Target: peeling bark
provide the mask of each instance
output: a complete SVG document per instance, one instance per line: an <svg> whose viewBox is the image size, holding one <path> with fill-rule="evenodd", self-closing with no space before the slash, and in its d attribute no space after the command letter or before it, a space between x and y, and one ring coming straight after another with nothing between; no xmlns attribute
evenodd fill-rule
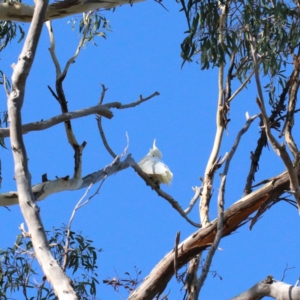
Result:
<svg viewBox="0 0 300 300"><path fill-rule="evenodd" d="M259 189L244 197L235 203L228 209L224 212L223 227L223 237L230 235L235 230L246 222L248 217L254 212L263 204L276 198L289 189L289 176L287 172L285 172L275 177L271 178L269 182ZM171 279L174 274L174 250L172 250L159 262L141 284L138 289L133 292L129 299L130 300L152 299L158 294L162 293L167 284ZM217 219L216 219L205 227L200 229L192 234L178 246L177 267L180 268L189 262L197 254L211 246L215 238L217 231Z"/></svg>

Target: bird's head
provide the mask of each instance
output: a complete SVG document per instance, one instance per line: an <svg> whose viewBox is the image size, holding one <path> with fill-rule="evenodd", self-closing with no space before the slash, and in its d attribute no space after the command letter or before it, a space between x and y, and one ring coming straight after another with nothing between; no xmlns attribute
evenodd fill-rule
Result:
<svg viewBox="0 0 300 300"><path fill-rule="evenodd" d="M154 139L153 146L152 150L151 148L148 154L146 155L156 157L160 159L162 158L162 153L156 146L156 139Z"/></svg>

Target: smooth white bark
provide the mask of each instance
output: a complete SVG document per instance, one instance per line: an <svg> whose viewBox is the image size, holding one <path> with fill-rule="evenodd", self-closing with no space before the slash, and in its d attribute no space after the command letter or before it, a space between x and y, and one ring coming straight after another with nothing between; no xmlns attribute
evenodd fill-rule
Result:
<svg viewBox="0 0 300 300"><path fill-rule="evenodd" d="M260 282L256 284L252 287L244 292L229 300L254 300L261 299L267 296L277 300L300 300L300 288L287 284L283 282L274 280L270 275L267 279Z"/></svg>
<svg viewBox="0 0 300 300"><path fill-rule="evenodd" d="M45 17L45 21L48 20L58 19L92 10L113 8L125 4L129 4L129 0L100 0L96 1L80 0L71 0L67 1L59 1L52 4L48 6ZM31 22L35 6L28 5L18 2L10 2L5 3L0 3L0 20L8 20L24 22ZM134 0L133 3L145 1L143 0Z"/></svg>

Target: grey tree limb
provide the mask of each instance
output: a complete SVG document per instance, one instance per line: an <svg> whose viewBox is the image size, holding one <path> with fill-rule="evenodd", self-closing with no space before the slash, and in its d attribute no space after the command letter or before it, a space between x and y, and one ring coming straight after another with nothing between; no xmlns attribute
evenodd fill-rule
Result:
<svg viewBox="0 0 300 300"><path fill-rule="evenodd" d="M271 180L259 189L249 194L237 201L224 212L223 225L223 237L230 235L234 231L245 223L250 215L258 209L263 203L279 197L289 186L289 176L287 172L285 172L270 179ZM129 300L152 299L157 295L162 293L163 290L174 274L174 259L175 253L173 248L152 270L137 289L129 296ZM192 257L211 246L215 238L218 220L216 218L208 225L193 233L182 242L178 247L177 268L179 269L191 260Z"/></svg>
<svg viewBox="0 0 300 300"><path fill-rule="evenodd" d="M129 155L122 161L116 161L100 170L87 175L81 179L74 178L70 178L67 176L53 180L49 180L38 184L33 186L32 189L36 201L41 201L54 194L65 191L70 191L79 190L87 187L91 184L95 184L103 179L129 167L130 155ZM19 195L17 191L13 191L9 192L0 194L0 207L14 205L19 204Z"/></svg>
<svg viewBox="0 0 300 300"><path fill-rule="evenodd" d="M57 1L48 6L45 16L45 21L50 20L62 18L73 15L93 10L104 9L108 9L130 3L130 0L94 0L96 1L88 0L70 0L66 1ZM30 5L25 4L18 2L8 2L4 3L0 3L0 20L8 20L24 22L31 22L35 7ZM145 0L133 0L132 3L141 2Z"/></svg>
<svg viewBox="0 0 300 300"><path fill-rule="evenodd" d="M21 210L29 230L36 257L47 279L53 287L54 292L59 299L68 300L76 300L77 296L71 285L71 280L67 277L51 254L41 219L40 220L39 209L35 201L35 198L31 188L31 176L29 172L27 155L22 135L22 129L21 111L24 99L26 81L34 59L48 4L48 0L37 0L33 18L22 50L12 76L12 91L8 98L8 113L10 118L11 130L11 144L15 168L15 176L19 198L19 202Z"/></svg>
<svg viewBox="0 0 300 300"><path fill-rule="evenodd" d="M204 265L203 265L201 274L197 281L196 298L197 299L198 299L202 286L203 286L206 279L215 253L218 247L223 234L223 228L224 208L224 204L225 200L224 199L226 179L226 175L222 174L221 175L221 181L219 190L218 201L218 211L217 228L217 232L215 236L214 240L210 248L206 257Z"/></svg>
<svg viewBox="0 0 300 300"><path fill-rule="evenodd" d="M270 297L274 299L287 300L296 300L300 299L300 288L295 286L290 285L280 281L275 280L272 276L267 276L266 279L256 284L249 289L238 295L229 300L253 300L262 299L265 297Z"/></svg>
<svg viewBox="0 0 300 300"><path fill-rule="evenodd" d="M71 112L63 113L54 117L44 120L29 123L22 125L21 130L22 130L22 134L26 134L33 131L39 131L47 129L66 121L83 117L95 114L98 114L106 118L110 119L113 117L113 113L105 106L101 105L97 105L91 107L85 108ZM0 138L10 137L10 128L0 128Z"/></svg>

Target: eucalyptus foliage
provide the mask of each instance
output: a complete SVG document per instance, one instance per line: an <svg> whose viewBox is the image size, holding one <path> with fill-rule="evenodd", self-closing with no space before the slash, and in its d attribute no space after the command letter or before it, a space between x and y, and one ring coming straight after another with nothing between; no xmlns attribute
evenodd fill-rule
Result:
<svg viewBox="0 0 300 300"><path fill-rule="evenodd" d="M300 33L300 18L297 5L292 2L285 1L255 0L224 1L200 0L176 0L181 3L182 9L186 16L188 27L187 35L181 45L182 52L181 53L184 62L197 58L201 66L201 69L207 69L227 63L233 59L236 72L232 74L242 81L252 70L252 54L249 40L249 36L255 37L256 43L256 51L261 62L261 70L264 75L269 75L271 80L266 88L269 92L270 102L273 106L275 100L274 95L274 80L277 80L280 85L284 87L286 83L285 77L283 73L287 66L287 63L293 61L291 54L298 50ZM225 7L226 15L226 19L220 27L221 7ZM222 33L223 38L219 39Z"/></svg>
<svg viewBox="0 0 300 300"><path fill-rule="evenodd" d="M22 292L24 299L49 300L57 299L50 285L44 276L39 273L40 271L35 256L30 238L21 234L17 238L14 246L6 249L0 249L0 299L9 299L14 298ZM64 247L66 244L66 227L58 228L54 228L52 232L47 232L52 254L61 266L66 266L66 272L72 276L75 291L82 300L95 299L97 290L96 289L97 284L99 284L97 272L97 263L98 253L103 250L97 249L92 245L93 241L85 237L80 233L70 232L69 237L69 245L67 255Z"/></svg>

